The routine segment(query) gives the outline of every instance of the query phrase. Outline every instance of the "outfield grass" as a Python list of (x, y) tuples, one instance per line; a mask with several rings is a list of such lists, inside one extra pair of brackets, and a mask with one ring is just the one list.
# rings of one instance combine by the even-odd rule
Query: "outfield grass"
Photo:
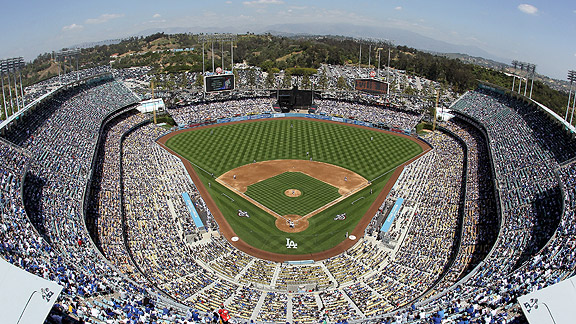
[(313, 120), (275, 119), (236, 124), (224, 124), (216, 128), (199, 129), (176, 135), (167, 142), (167, 146), (178, 152), (185, 158), (213, 174), (217, 177), (228, 170), (256, 161), (263, 161), (279, 159), (310, 159), (337, 165), (353, 171), (370, 180), (394, 168), (411, 157), (421, 152), (419, 145), (407, 139), (397, 136), (340, 124), (327, 123)]
[[(338, 192), (338, 188), (332, 186), (326, 183), (300, 172), (285, 172), (278, 175), (248, 186), (245, 194), (265, 206), (269, 208), (280, 215), (297, 215), (304, 216), (336, 199), (342, 197)], [(290, 189), (297, 189), (301, 191), (301, 196), (297, 197), (289, 197), (285, 195), (285, 191)]]
[[(418, 144), (406, 138), (362, 128), (313, 120), (275, 119), (236, 124), (225, 124), (218, 127), (193, 130), (173, 136), (166, 144), (192, 163), (200, 178), (223, 214), (238, 236), (254, 247), (275, 253), (296, 254), (305, 254), (323, 251), (333, 247), (346, 238), (346, 234), (352, 232), (388, 180), (391, 173), (396, 167), (422, 152)], [(284, 159), (300, 159), (307, 160), (311, 156), (314, 160), (340, 166), (355, 172), (369, 180), (378, 179), (373, 181), (371, 185), (309, 219), (309, 226), (305, 231), (288, 234), (276, 228), (275, 218), (217, 182), (213, 179), (234, 168), (256, 161)], [(286, 237), (294, 240), (298, 245), (298, 249), (286, 249)], [(333, 221), (334, 216), (344, 212), (348, 215), (345, 221)], [(248, 211), (251, 218), (237, 217), (237, 209)]]

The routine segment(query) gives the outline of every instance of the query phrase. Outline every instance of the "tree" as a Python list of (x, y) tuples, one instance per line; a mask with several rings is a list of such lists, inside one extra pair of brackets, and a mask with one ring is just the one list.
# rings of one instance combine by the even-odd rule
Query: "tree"
[(263, 71), (271, 72), (270, 71), (271, 69), (275, 67), (274, 62), (270, 60), (265, 60), (260, 66)]
[(202, 74), (201, 73), (197, 73), (196, 76), (195, 86), (199, 88), (203, 88), (204, 84), (204, 78)]
[(404, 89), (404, 94), (409, 95), (414, 95), (416, 94), (416, 90), (409, 85), (407, 85)]
[(301, 85), (302, 89), (310, 89), (311, 87), (311, 83), (310, 78), (308, 74), (304, 74), (303, 79), (302, 77)]
[(270, 71), (267, 73), (266, 82), (266, 87), (269, 88), (274, 88), (276, 87), (274, 74)]
[(187, 88), (188, 86), (188, 80), (186, 76), (186, 73), (181, 73), (180, 76), (179, 87), (183, 88)]
[(283, 88), (287, 89), (292, 87), (292, 76), (290, 73), (286, 72), (284, 73), (284, 77), (282, 81), (282, 88)]
[(348, 88), (348, 86), (344, 77), (342, 76), (340, 76), (337, 81), (337, 85), (336, 85), (338, 89), (343, 90), (349, 89)]
[(254, 88), (256, 85), (256, 72), (254, 68), (250, 68), (248, 71), (247, 80), (248, 85), (252, 88)]
[(327, 77), (325, 68), (322, 68), (321, 75), (320, 73), (319, 85), (321, 89), (326, 90), (326, 89), (328, 86), (328, 79)]

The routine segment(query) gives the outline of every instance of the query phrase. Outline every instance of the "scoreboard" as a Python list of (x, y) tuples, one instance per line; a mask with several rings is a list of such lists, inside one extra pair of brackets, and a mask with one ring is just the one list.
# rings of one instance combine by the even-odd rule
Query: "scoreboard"
[(224, 75), (205, 76), (204, 78), (205, 92), (227, 91), (235, 89), (234, 74), (222, 74)]
[(373, 79), (356, 79), (355, 82), (355, 89), (359, 91), (370, 92), (368, 93), (379, 94), (386, 94), (388, 91), (388, 83), (379, 80)]

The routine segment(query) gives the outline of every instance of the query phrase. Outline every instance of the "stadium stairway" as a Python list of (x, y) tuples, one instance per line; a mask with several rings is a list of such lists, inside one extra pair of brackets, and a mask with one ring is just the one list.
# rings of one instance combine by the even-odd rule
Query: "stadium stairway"
[(356, 312), (358, 314), (363, 318), (367, 317), (364, 314), (356, 304), (345, 292), (340, 289), (337, 289), (348, 303)]
[(235, 297), (240, 294), (243, 288), (243, 287), (239, 285), (236, 289), (236, 291), (227, 298), (225, 302), (224, 300), (224, 305), (225, 307), (229, 307), (229, 305), (233, 302)]
[(240, 279), (246, 272), (254, 263), (256, 259), (252, 258), (241, 271), (234, 277), (234, 281), (237, 283), (238, 283)]
[(293, 307), (292, 298), (292, 294), (288, 294), (288, 297), (286, 309), (287, 310), (286, 321), (288, 323), (292, 323), (293, 321)]
[(215, 281), (211, 283), (198, 291), (186, 299), (185, 301), (192, 301), (196, 300), (197, 297), (202, 295), (202, 293), (214, 287), (218, 282), (219, 281)]
[(250, 318), (250, 320), (256, 321), (257, 319), (258, 314), (259, 314), (262, 307), (264, 303), (265, 298), (267, 294), (265, 292), (261, 294), (258, 301)]
[(329, 270), (324, 263), (325, 262), (321, 262), (319, 263), (322, 268), (326, 273), (328, 277), (333, 284), (333, 286), (331, 287), (335, 288), (339, 286), (340, 284), (332, 274)]
[(417, 209), (418, 211), (419, 201), (420, 199), (414, 203), (414, 206), (410, 212), (409, 210), (409, 214), (408, 216), (409, 218), (407, 226), (403, 229), (397, 244), (391, 254), (390, 259), (394, 261), (396, 254), (399, 250), (406, 236), (411, 225), (411, 224)]
[(276, 267), (275, 271), (272, 277), (270, 284), (270, 286), (274, 288), (276, 286), (277, 280), (279, 276), (281, 269), (280, 265), (279, 263)]

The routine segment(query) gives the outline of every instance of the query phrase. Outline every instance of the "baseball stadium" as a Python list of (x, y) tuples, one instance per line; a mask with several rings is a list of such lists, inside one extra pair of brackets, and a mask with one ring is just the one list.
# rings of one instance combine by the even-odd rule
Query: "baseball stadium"
[[(216, 72), (203, 71), (183, 76), (189, 86), (203, 77), (203, 87), (189, 92), (189, 98), (175, 100), (169, 90), (154, 88), (150, 67), (90, 67), (62, 70), (59, 75), (25, 87), (15, 83), (23, 68), (17, 61), (2, 60), (2, 71), (13, 94), (4, 94), (5, 120), (0, 124), (1, 228), (2, 266), (10, 283), (3, 284), (3, 295), (28, 305), (8, 319), (53, 323), (447, 323), (511, 323), (525, 323), (539, 301), (530, 295), (573, 284), (575, 271), (576, 128), (515, 84), (521, 81), (528, 90), (530, 80), (508, 75), (511, 88), (477, 80), (473, 89), (443, 97), (431, 96), (389, 94), (416, 79), (401, 70), (387, 67), (397, 81), (388, 82), (373, 65), (321, 65), (330, 85), (336, 85), (343, 74), (349, 90), (306, 89), (301, 76), (291, 75), (291, 87), (265, 87), (269, 71), (224, 66)], [(236, 36), (203, 36), (203, 42), (236, 41)], [(417, 83), (440, 89), (440, 83), (419, 76)], [(252, 72), (262, 84), (251, 87)], [(279, 72), (271, 76), (279, 80), (287, 77)], [(321, 79), (319, 72), (310, 76), (315, 82)]]

